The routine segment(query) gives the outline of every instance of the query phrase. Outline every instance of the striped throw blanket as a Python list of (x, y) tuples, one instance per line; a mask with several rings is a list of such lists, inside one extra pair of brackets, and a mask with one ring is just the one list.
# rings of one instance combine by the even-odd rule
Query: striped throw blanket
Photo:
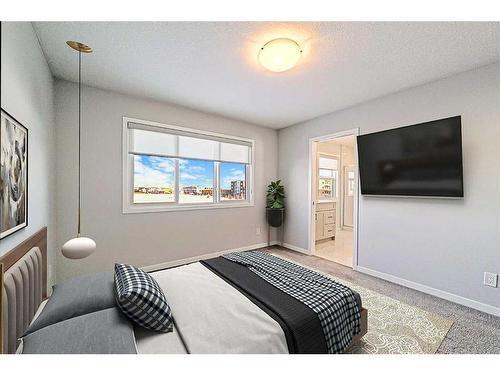
[(245, 266), (250, 270), (279, 289), (311, 308), (317, 315), (321, 323), (329, 353), (341, 353), (350, 345), (354, 336), (360, 332), (360, 308), (351, 289), (332, 280), (314, 271), (264, 252), (256, 251), (230, 253), (222, 257)]

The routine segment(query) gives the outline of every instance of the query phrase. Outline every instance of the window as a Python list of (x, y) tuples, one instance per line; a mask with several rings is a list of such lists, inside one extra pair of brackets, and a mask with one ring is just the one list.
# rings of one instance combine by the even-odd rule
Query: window
[(318, 159), (318, 198), (323, 200), (334, 199), (337, 197), (337, 160), (335, 157), (322, 155)]
[(134, 155), (134, 163), (133, 167), (134, 179), (133, 178), (134, 186), (133, 203), (149, 203), (172, 202), (176, 201), (174, 192), (175, 186), (175, 167), (174, 160), (169, 158), (144, 155)]
[(253, 185), (252, 172), (253, 140), (133, 119), (123, 118), (123, 165), (124, 169), (123, 186), (123, 213), (210, 208), (216, 208), (253, 205), (252, 189)]
[(237, 163), (222, 163), (220, 165), (220, 185), (221, 189), (220, 200), (223, 201), (246, 200), (246, 169), (245, 164)]
[(214, 162), (202, 160), (180, 159), (179, 162), (180, 184), (179, 193), (179, 203), (214, 203)]

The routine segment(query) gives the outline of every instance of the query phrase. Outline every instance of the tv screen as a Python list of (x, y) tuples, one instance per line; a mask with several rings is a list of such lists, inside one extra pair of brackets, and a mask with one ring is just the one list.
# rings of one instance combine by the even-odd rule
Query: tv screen
[(363, 135), (357, 137), (361, 188), (361, 194), (368, 195), (432, 196), (437, 197), (463, 197), (462, 151), (461, 136), (461, 117), (457, 116), (439, 120)]

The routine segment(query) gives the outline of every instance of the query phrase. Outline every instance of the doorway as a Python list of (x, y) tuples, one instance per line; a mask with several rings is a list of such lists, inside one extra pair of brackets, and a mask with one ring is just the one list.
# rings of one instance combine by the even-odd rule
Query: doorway
[(310, 254), (353, 268), (357, 266), (357, 227), (358, 205), (358, 183), (357, 150), (356, 137), (359, 130), (353, 130), (310, 139), (310, 233)]

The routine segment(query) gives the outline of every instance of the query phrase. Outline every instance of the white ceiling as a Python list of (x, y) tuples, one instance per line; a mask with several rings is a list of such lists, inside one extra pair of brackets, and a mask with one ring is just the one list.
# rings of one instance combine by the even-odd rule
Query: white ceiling
[[(400, 90), (500, 60), (499, 50), (500, 40), (499, 23), (405, 23), (327, 22), (315, 23), (205, 22), (165, 22), (135, 23), (113, 22), (35, 22), (34, 26), (53, 74), (57, 77), (73, 81), (77, 79), (76, 53), (65, 45), (66, 40), (78, 40), (94, 47), (94, 54), (84, 56), (83, 82), (91, 86), (173, 103), (274, 128), (280, 128)], [(297, 67), (284, 73), (270, 73), (257, 63), (258, 50), (266, 41), (277, 37), (294, 38), (304, 48), (304, 55)]]

